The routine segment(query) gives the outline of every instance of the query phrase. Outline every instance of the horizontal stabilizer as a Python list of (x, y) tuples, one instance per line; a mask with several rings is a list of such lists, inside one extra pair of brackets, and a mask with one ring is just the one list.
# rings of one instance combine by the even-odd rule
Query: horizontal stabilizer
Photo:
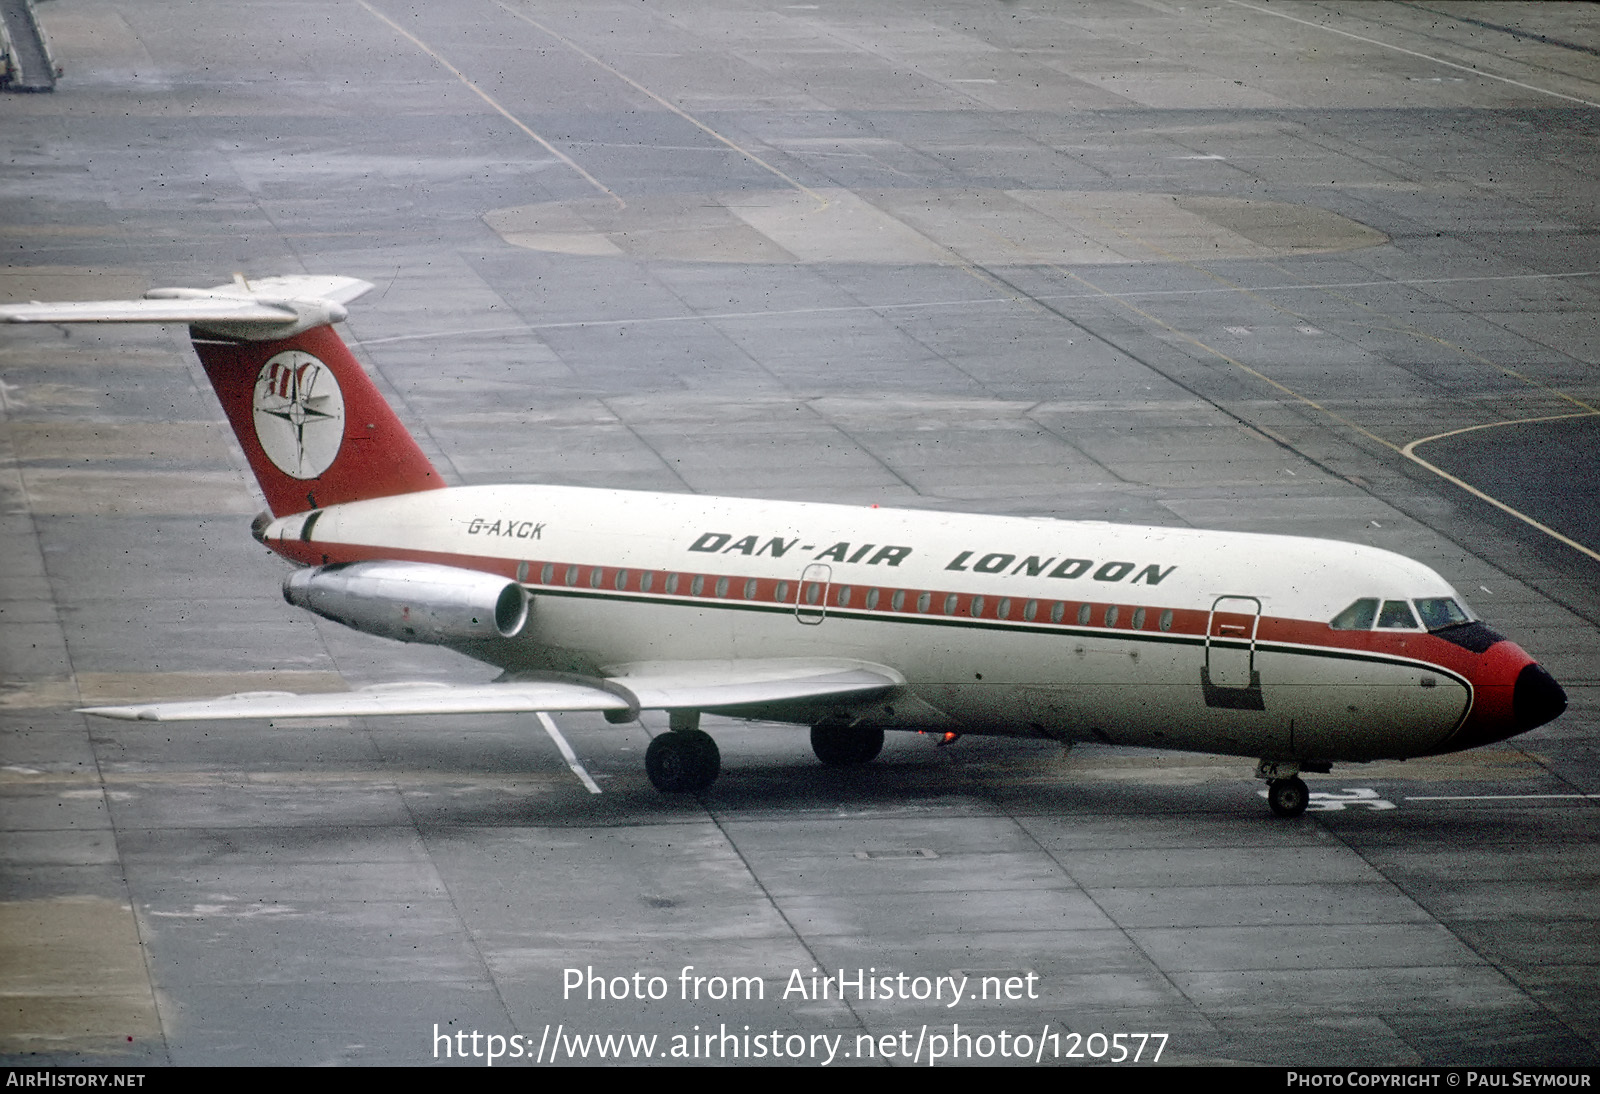
[(904, 676), (884, 666), (842, 659), (776, 659), (744, 661), (653, 662), (616, 666), (616, 675), (596, 680), (523, 678), (499, 683), (459, 686), (420, 682), (381, 685), (350, 692), (302, 695), (285, 692), (252, 692), (208, 700), (87, 708), (80, 712), (121, 720), (160, 721), (313, 718), (371, 716), (601, 711), (635, 713), (640, 709), (729, 709), (885, 691), (904, 685)]
[(17, 323), (203, 323), (208, 321), (253, 322), (264, 324), (291, 324), (299, 317), (292, 307), (237, 297), (196, 297), (189, 298), (112, 301), (88, 301), (0, 305), (0, 319)]
[(251, 340), (288, 337), (312, 326), (341, 321), (348, 315), (344, 306), (374, 287), (356, 278), (324, 276), (284, 276), (248, 281), (242, 278), (231, 284), (208, 289), (164, 288), (149, 290), (141, 300), (83, 301), (0, 305), (0, 321), (19, 323), (185, 323), (226, 336)]

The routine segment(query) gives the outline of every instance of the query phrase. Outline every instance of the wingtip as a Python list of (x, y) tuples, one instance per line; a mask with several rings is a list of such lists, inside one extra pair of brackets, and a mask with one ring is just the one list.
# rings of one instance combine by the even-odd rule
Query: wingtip
[(119, 720), (133, 720), (156, 721), (161, 720), (157, 714), (148, 708), (138, 707), (97, 707), (93, 708), (76, 708), (78, 713)]

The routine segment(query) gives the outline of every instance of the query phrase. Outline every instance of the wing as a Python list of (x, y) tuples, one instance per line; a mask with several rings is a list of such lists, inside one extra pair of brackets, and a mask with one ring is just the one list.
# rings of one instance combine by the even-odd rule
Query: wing
[(742, 661), (648, 662), (610, 667), (607, 677), (521, 677), (491, 684), (456, 686), (432, 683), (386, 684), (350, 692), (302, 695), (286, 692), (252, 692), (209, 700), (82, 708), (83, 713), (124, 720), (167, 721), (403, 715), (597, 711), (631, 718), (643, 709), (748, 710), (810, 701), (867, 696), (903, 687), (904, 676), (885, 666), (845, 659), (772, 659)]
[(607, 667), (607, 682), (637, 697), (641, 709), (685, 709), (718, 710), (864, 695), (902, 687), (906, 682), (904, 676), (887, 666), (849, 659), (813, 658), (783, 658), (760, 660), (643, 662)]
[(545, 711), (605, 711), (629, 709), (629, 700), (602, 688), (558, 679), (499, 684), (458, 686), (420, 682), (381, 685), (348, 692), (305, 694), (275, 691), (244, 693), (206, 700), (85, 708), (81, 712), (115, 719), (153, 721), (178, 721), (265, 718), (319, 718), (352, 716), (493, 713)]

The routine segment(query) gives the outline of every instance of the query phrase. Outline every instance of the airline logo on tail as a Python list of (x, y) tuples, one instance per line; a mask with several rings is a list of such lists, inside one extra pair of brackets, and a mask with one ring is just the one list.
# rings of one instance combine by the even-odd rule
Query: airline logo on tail
[(316, 357), (303, 351), (291, 350), (275, 354), (264, 365), (257, 378), (252, 406), (255, 432), (265, 454), (278, 469), (297, 480), (316, 479), (331, 466), (339, 454), (344, 434), (344, 396), (333, 372)]

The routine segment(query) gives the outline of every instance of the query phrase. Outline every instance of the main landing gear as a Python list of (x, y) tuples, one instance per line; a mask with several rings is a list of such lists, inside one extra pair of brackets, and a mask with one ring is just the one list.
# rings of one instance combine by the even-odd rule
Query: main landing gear
[(1303, 770), (1327, 773), (1332, 766), (1326, 763), (1294, 762), (1261, 760), (1256, 770), (1256, 777), (1269, 783), (1266, 795), (1270, 809), (1277, 817), (1292, 818), (1300, 816), (1307, 810), (1309, 802), (1309, 789), (1298, 773)]
[[(645, 755), (646, 773), (656, 789), (668, 793), (696, 793), (707, 789), (720, 771), (720, 753), (713, 737), (699, 729), (699, 711), (673, 711), (670, 715), (670, 731), (652, 738)], [(825, 765), (838, 767), (863, 765), (876, 758), (885, 744), (882, 728), (855, 726), (846, 720), (829, 720), (813, 725), (811, 732), (811, 743), (816, 756)]]
[(878, 757), (884, 743), (884, 731), (877, 727), (851, 725), (848, 721), (824, 721), (812, 726), (810, 739), (814, 753), (824, 765), (837, 767), (862, 765)]
[(683, 712), (673, 711), (670, 716), (670, 731), (652, 739), (645, 754), (646, 772), (652, 784), (660, 791), (670, 793), (697, 793), (709, 787), (720, 771), (720, 752), (713, 738), (698, 728), (699, 711)]

